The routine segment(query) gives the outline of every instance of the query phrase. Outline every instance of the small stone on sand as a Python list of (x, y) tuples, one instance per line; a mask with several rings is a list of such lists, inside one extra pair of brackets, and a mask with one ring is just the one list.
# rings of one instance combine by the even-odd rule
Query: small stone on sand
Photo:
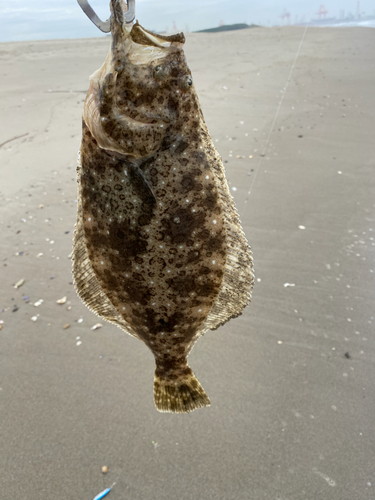
[(91, 330), (95, 330), (101, 328), (103, 325), (99, 323), (95, 324), (92, 328), (91, 326)]
[(14, 286), (15, 289), (16, 287), (16, 289), (21, 287), (25, 282), (25, 280), (24, 279), (20, 279)]

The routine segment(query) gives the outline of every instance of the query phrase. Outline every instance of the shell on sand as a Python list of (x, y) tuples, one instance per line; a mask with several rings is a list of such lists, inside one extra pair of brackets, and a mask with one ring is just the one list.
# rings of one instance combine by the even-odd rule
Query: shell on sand
[(78, 207), (73, 256), (73, 271), (75, 286), (80, 297), (92, 311), (145, 343), (155, 356), (154, 399), (157, 410), (165, 412), (187, 412), (210, 404), (210, 400), (187, 363), (187, 357), (197, 339), (209, 329), (214, 329), (240, 314), (250, 301), (254, 278), (251, 252), (226, 182), (223, 163), (210, 138), (183, 50), (184, 35), (160, 36), (147, 31), (137, 23), (129, 26), (124, 21), (123, 3), (119, 0), (111, 0), (112, 46), (102, 67), (92, 75), (83, 113), (83, 132), (78, 169)]

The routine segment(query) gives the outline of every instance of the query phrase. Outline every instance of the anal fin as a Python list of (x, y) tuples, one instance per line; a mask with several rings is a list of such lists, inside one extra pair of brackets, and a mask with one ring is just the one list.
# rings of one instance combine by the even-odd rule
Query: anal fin
[(87, 253), (84, 231), (82, 220), (82, 208), (79, 202), (77, 213), (77, 221), (75, 229), (73, 251), (73, 280), (78, 295), (90, 310), (107, 321), (115, 324), (132, 336), (137, 337), (135, 333), (124, 319), (119, 313), (103, 291), (101, 286), (96, 276)]

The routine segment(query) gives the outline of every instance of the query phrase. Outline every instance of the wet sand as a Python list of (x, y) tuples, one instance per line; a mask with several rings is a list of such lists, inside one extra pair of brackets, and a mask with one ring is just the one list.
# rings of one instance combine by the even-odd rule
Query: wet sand
[[(227, 175), (248, 239), (253, 249), (257, 279), (252, 302), (242, 316), (200, 340), (188, 360), (211, 399), (212, 406), (186, 415), (160, 414), (155, 410), (152, 395), (154, 361), (146, 346), (90, 313), (77, 297), (72, 285), (70, 256), (76, 205), (75, 165), (80, 140), (81, 112), (89, 75), (100, 66), (106, 55), (109, 39), (99, 39), (0, 44), (1, 103), (0, 154), (1, 227), (0, 366), (0, 497), (5, 500), (89, 500), (116, 481), (108, 499), (193, 500), (306, 500), (369, 500), (375, 497), (374, 369), (375, 211), (375, 115), (375, 29), (308, 29), (301, 46), (304, 28), (258, 29), (216, 34), (188, 34), (186, 52), (209, 129), (227, 168)], [(103, 465), (110, 467), (107, 475), (100, 472)], [(17, 289), (13, 286), (22, 279), (26, 281)], [(66, 296), (65, 304), (55, 303)], [(103, 327), (92, 330), (98, 321)]]

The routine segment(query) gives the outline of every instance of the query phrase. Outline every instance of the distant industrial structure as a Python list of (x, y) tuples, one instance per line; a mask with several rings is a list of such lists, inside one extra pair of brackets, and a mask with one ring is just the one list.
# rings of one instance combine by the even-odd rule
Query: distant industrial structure
[[(358, 25), (367, 25), (375, 27), (375, 7), (371, 16), (365, 12), (361, 12), (360, 1), (353, 1), (353, 6), (355, 6), (355, 13), (347, 12), (343, 9), (339, 10), (338, 16), (332, 16), (332, 12), (329, 12), (324, 4), (319, 5), (318, 0), (313, 12), (314, 12), (312, 19), (308, 20), (308, 16), (299, 14), (294, 15), (294, 23), (292, 20), (292, 13), (288, 8), (284, 8), (282, 13), (277, 16), (281, 21), (276, 24), (278, 26), (304, 26), (308, 25), (313, 26), (323, 26)], [(211, 33), (261, 27), (262, 23), (256, 24), (239, 23), (228, 25), (221, 19), (218, 26), (204, 29), (194, 32), (204, 32)], [(178, 30), (175, 22), (173, 22), (173, 31), (177, 32)], [(269, 20), (266, 26), (272, 26), (271, 20)], [(167, 27), (165, 32), (169, 32)], [(186, 32), (189, 31), (187, 27)]]
[(284, 8), (284, 12), (280, 15), (280, 18), (282, 18), (283, 24), (290, 25), (290, 20), (291, 16), (290, 12), (285, 9)]
[[(306, 22), (305, 20), (305, 16), (302, 16), (298, 21), (298, 17), (296, 14), (294, 25), (307, 25), (305, 24), (314, 25), (336, 25), (362, 21), (375, 21), (375, 9), (372, 15), (364, 12), (361, 12), (360, 1), (357, 1), (355, 5), (355, 13), (349, 12), (346, 13), (344, 9), (340, 9), (338, 17), (328, 17), (329, 13), (324, 4), (321, 4), (311, 20)], [(291, 24), (291, 12), (285, 7), (280, 17), (282, 21), (281, 21), (280, 25), (287, 26)]]
[(320, 5), (319, 12), (318, 10), (317, 14), (320, 20), (321, 19), (325, 19), (328, 12), (325, 7), (324, 5)]

